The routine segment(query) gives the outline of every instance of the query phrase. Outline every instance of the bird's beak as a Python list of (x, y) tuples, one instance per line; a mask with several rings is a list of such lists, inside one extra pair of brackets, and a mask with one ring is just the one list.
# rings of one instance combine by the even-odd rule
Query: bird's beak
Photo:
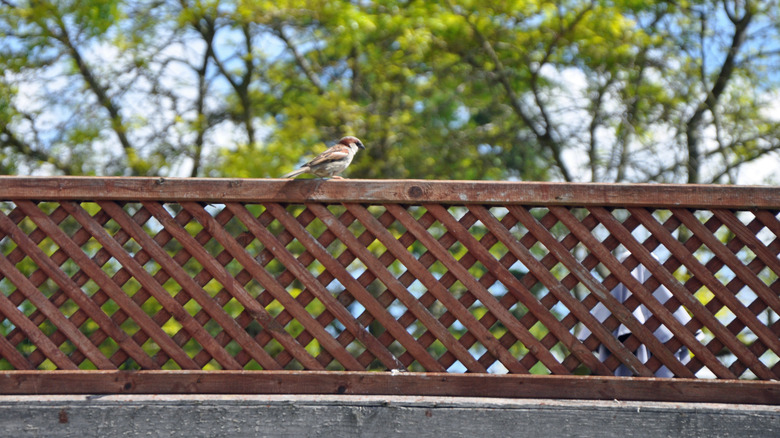
[(359, 149), (365, 149), (365, 146), (361, 143), (356, 143), (356, 144)]

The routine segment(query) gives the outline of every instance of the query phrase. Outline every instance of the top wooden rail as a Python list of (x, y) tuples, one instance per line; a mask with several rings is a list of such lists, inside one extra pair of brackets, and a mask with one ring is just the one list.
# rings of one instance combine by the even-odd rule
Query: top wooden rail
[(428, 202), (448, 204), (523, 205), (560, 206), (671, 207), (693, 208), (717, 206), (721, 208), (780, 208), (780, 188), (768, 186), (578, 183), (480, 181), (397, 180), (245, 179), (215, 178), (87, 177), (24, 177), (0, 176), (0, 196), (4, 199), (67, 200), (131, 200), (223, 202), (276, 202), (291, 203), (314, 202), (400, 203), (409, 204)]
[(265, 392), (587, 398), (764, 403), (780, 403), (780, 191), (777, 187), (643, 184), (583, 184), (479, 181), (214, 179), (89, 177), (0, 177), (0, 371), (0, 394), (154, 392)]

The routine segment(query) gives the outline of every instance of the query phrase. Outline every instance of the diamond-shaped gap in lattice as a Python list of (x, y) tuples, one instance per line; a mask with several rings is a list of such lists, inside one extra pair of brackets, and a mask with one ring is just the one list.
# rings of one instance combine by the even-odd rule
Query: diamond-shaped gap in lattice
[(0, 251), (4, 257), (8, 257), (17, 247), (16, 243), (7, 235), (3, 233), (0, 237)]
[[(120, 310), (120, 307), (111, 299), (106, 299), (104, 303), (99, 307), (105, 314), (109, 316), (113, 316), (116, 312)], [(66, 313), (65, 310), (66, 306), (62, 306), (61, 309), (62, 313)], [(137, 330), (137, 326), (134, 331), (128, 333), (132, 334)]]
[(183, 307), (191, 316), (195, 316), (202, 308), (198, 302), (194, 299), (189, 299), (183, 306)]
[[(397, 220), (384, 227), (398, 240), (407, 232), (407, 229)], [(376, 208), (376, 206), (372, 206), (367, 209), (378, 219), (386, 212), (383, 206), (381, 209)], [(407, 244), (406, 246), (412, 246)], [(387, 213), (389, 218), (389, 213)]]
[[(132, 277), (124, 286), (123, 289), (127, 295), (140, 305), (142, 310), (149, 316), (154, 316), (163, 309), (162, 305), (150, 294), (145, 290), (142, 292), (140, 284)], [(136, 297), (137, 293), (143, 293), (144, 295)], [(131, 293), (134, 289), (136, 291)]]
[[(118, 344), (110, 337), (106, 336), (104, 340), (97, 346), (101, 353), (107, 358), (111, 358), (119, 352), (120, 348)], [(120, 370), (137, 370), (141, 368), (137, 362), (132, 358), (130, 356), (124, 355), (125, 359), (119, 363), (115, 360), (111, 361), (115, 363)]]
[[(233, 216), (221, 227), (226, 231), (235, 239), (242, 245), (248, 244), (253, 238), (245, 225), (238, 217)], [(219, 252), (213, 252), (212, 255), (216, 256)], [(229, 214), (229, 212), (225, 212), (224, 214)]]
[(346, 267), (346, 269), (353, 277), (357, 278), (367, 270), (366, 266), (359, 258), (355, 257)]
[[(356, 219), (349, 224), (347, 228), (355, 237), (359, 237), (366, 231), (366, 227), (360, 221)], [(378, 244), (378, 240), (374, 240), (374, 244)], [(373, 249), (372, 245), (368, 245), (369, 249)], [(333, 206), (328, 206), (329, 210)], [(336, 215), (337, 218), (341, 215)]]
[(446, 372), (451, 373), (463, 373), (467, 372), (467, 369), (460, 361), (456, 360), (448, 367), (447, 366)]
[(193, 337), (189, 337), (187, 341), (183, 344), (180, 345), (185, 354), (191, 358), (196, 357), (203, 349), (200, 343)]
[[(359, 340), (354, 339), (345, 346), (345, 349), (350, 356), (357, 358), (363, 358), (369, 365), (365, 367), (370, 370), (372, 366), (376, 366), (372, 369), (384, 369), (384, 367), (374, 355), (369, 351), (365, 347)], [(335, 357), (327, 366), (329, 370), (336, 370), (341, 371), (346, 369)]]
[(234, 297), (230, 296), (228, 300), (222, 305), (223, 310), (230, 316), (235, 319), (239, 317), (244, 310), (244, 307)]
[(249, 359), (243, 366), (243, 369), (246, 370), (253, 370), (251, 371), (263, 370), (263, 368), (258, 362), (253, 359)]
[(101, 269), (106, 273), (108, 277), (113, 278), (123, 267), (123, 265), (113, 257), (110, 257), (104, 261), (106, 262), (102, 264)]
[[(474, 342), (468, 349), (471, 356), (478, 360), (484, 356), (484, 355), (489, 354), (487, 349), (482, 343), (478, 342)], [(489, 370), (493, 363), (500, 363), (500, 361), (493, 356), (493, 362), (486, 365)]]
[[(153, 216), (146, 211), (140, 203), (129, 203), (122, 206), (122, 207), (129, 217), (133, 218), (133, 221), (140, 224), (144, 231), (153, 236), (164, 230), (162, 224)], [(110, 218), (103, 227), (107, 232), (113, 236), (123, 228), (112, 218)], [(147, 219), (143, 222), (139, 222), (136, 217), (136, 215)]]
[(509, 251), (508, 247), (500, 240), (496, 240), (496, 242), (488, 247), (489, 252), (495, 259), (500, 261)]
[[(266, 209), (262, 204), (246, 203), (242, 205), (252, 216), (256, 218), (262, 216), (266, 211)], [(215, 216), (216, 218), (216, 214), (212, 214)]]
[(441, 318), (441, 316), (449, 310), (443, 303), (436, 299), (432, 299), (430, 303), (426, 307), (431, 314), (437, 319)]
[(763, 244), (771, 249), (773, 245), (777, 245), (780, 241), (780, 236), (774, 234), (772, 230), (765, 226), (755, 233), (756, 238), (763, 243)]
[(159, 367), (163, 370), (180, 370), (182, 369), (181, 365), (171, 358), (169, 358)]
[(209, 203), (203, 205), (203, 209), (210, 215), (213, 217), (217, 216), (225, 210), (226, 208), (225, 204), (217, 203)]
[(244, 267), (239, 261), (235, 259), (231, 259), (224, 267), (228, 274), (234, 278), (237, 278), (244, 269)]
[(759, 358), (760, 362), (764, 364), (768, 368), (773, 370), (777, 375), (779, 370), (776, 367), (780, 361), (780, 357), (778, 357), (778, 354), (770, 349), (767, 349)]
[(236, 340), (232, 339), (226, 344), (222, 347), (226, 350), (229, 355), (235, 358), (243, 349), (243, 348)]
[[(37, 288), (40, 291), (48, 298), (51, 298), (53, 294), (61, 290), (59, 286), (50, 278), (47, 277)], [(40, 271), (42, 275), (42, 271)]]
[[(441, 280), (448, 272), (448, 269), (438, 259), (434, 259), (434, 262), (429, 265), (427, 269), (437, 280)], [(444, 285), (447, 286), (447, 284)]]
[[(190, 256), (183, 265), (180, 266), (180, 269), (184, 270), (189, 277), (195, 278), (200, 272), (204, 270), (203, 266), (195, 258)], [(167, 276), (169, 275), (166, 271), (161, 268), (155, 259), (150, 259), (144, 266), (147, 272), (154, 275), (161, 271)]]
[(47, 215), (51, 215), (60, 205), (60, 203), (58, 202), (44, 201), (40, 202), (36, 203), (38, 209), (40, 209), (43, 213)]
[(740, 290), (736, 292), (735, 297), (746, 307), (750, 307), (755, 301), (759, 300), (760, 303), (762, 303), (761, 307), (765, 309), (766, 305), (750, 287), (743, 286)]
[(360, 317), (366, 310), (362, 303), (354, 299), (351, 303), (345, 306), (351, 315), (356, 318)]
[(779, 290), (775, 288), (775, 284), (778, 280), (778, 273), (766, 266), (760, 270), (757, 275), (762, 281), (765, 284), (772, 290)]
[(277, 316), (284, 310), (284, 306), (280, 302), (274, 298), (272, 299), (270, 295), (267, 296), (270, 300), (265, 306), (268, 313), (273, 317)]
[(459, 221), (464, 215), (468, 213), (468, 209), (464, 206), (453, 205), (451, 206), (447, 206), (446, 209), (450, 215), (454, 218)]

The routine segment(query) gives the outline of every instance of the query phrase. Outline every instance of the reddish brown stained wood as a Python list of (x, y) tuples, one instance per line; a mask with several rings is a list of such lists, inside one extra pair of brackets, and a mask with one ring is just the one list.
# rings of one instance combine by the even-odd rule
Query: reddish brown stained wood
[[(434, 327), (439, 323), (406, 289), (366, 247), (365, 247), (322, 205), (312, 204), (306, 205), (348, 247), (353, 254), (357, 256), (376, 277), (381, 279), (388, 289), (410, 310), (415, 309), (415, 316), (423, 321), (428, 328)], [(416, 353), (415, 357), (427, 370), (444, 371), (443, 367), (423, 348), (412, 338), (409, 344), (404, 346), (411, 353)], [(402, 328), (400, 332), (392, 334), (400, 339), (406, 338), (409, 334)], [(444, 329), (441, 337), (445, 338), (444, 331), (447, 337), (451, 335)], [(393, 329), (397, 324), (390, 325)]]
[[(409, 261), (400, 260), (412, 271), (411, 266), (415, 266), (420, 275), (414, 274), (426, 287), (467, 329), (511, 372), (528, 373), (527, 368), (521, 365), (515, 357), (496, 339), (494, 335), (471, 314), (466, 306), (452, 295), (448, 289), (428, 271), (426, 266), (408, 253), (404, 246), (395, 250)], [(480, 295), (483, 304), (491, 311), (504, 316), (503, 323), (513, 331), (517, 325), (523, 329), (521, 333), (527, 340), (528, 345), (534, 345), (539, 343), (491, 294), (432, 236), (402, 207), (395, 205), (387, 205), (387, 209), (428, 249), (428, 254), (439, 261), (468, 287), (472, 293)], [(546, 366), (557, 373), (566, 373), (566, 371), (552, 355), (542, 357)], [(548, 351), (539, 344), (540, 350)], [(461, 336), (460, 343), (464, 342)], [(388, 247), (392, 252), (393, 248)]]
[(423, 373), (290, 371), (148, 371), (126, 372), (91, 371), (62, 371), (46, 373), (26, 371), (0, 371), (0, 394), (14, 395), (75, 394), (316, 394), (448, 396), (601, 400), (730, 403), (780, 405), (780, 382), (772, 381), (638, 378), (630, 379), (602, 376), (481, 375), (469, 374)]
[[(363, 366), (352, 357), (336, 339), (327, 332), (288, 292), (243, 249), (237, 249), (238, 244), (219, 226), (213, 226), (213, 218), (197, 204), (185, 203), (184, 207), (196, 214), (202, 222), (212, 228), (212, 233), (253, 276), (261, 284), (308, 330), (333, 354), (346, 369), (363, 370)], [(295, 274), (308, 288), (315, 289), (318, 297), (333, 312), (337, 312), (340, 305), (320, 283), (280, 244), (266, 228), (260, 225), (243, 206), (230, 205), (231, 212), (239, 218), (255, 237), (284, 264), (287, 270)], [(325, 369), (320, 363), (310, 356), (303, 346), (296, 342), (290, 350), (294, 354), (298, 348), (302, 349), (296, 356), (304, 366), (313, 369)], [(345, 326), (349, 326), (353, 320), (347, 311), (341, 307), (342, 317), (346, 319)], [(352, 326), (356, 331), (364, 328)], [(300, 355), (306, 355), (301, 360)]]
[[(56, 346), (43, 332), (8, 300), (4, 294), (0, 293), (0, 310), (5, 318), (10, 321), (33, 341), (37, 347), (61, 369), (77, 369), (78, 367), (63, 353)], [(19, 369), (31, 369), (35, 368), (16, 348), (5, 339), (5, 337), (0, 336), (0, 352), (3, 358), (8, 360), (12, 365)], [(0, 270), (4, 270), (8, 268), (10, 264), (4, 258), (0, 257)]]
[[(109, 361), (91, 341), (68, 319), (14, 266), (5, 257), (0, 257), (0, 271), (20, 289), (25, 296), (53, 322), (96, 366), (102, 369), (116, 369), (115, 365)], [(68, 296), (82, 308), (92, 310), (90, 314), (97, 314), (102, 312), (97, 307), (47, 255), (23, 232), (5, 215), (0, 212), (0, 228), (16, 242), (31, 259), (60, 287), (65, 291)], [(55, 362), (60, 367), (70, 368), (72, 362), (68, 359), (66, 363)]]
[[(277, 204), (270, 204), (266, 206), (277, 219), (285, 225), (288, 231), (296, 237), (303, 246), (345, 286), (352, 296), (358, 300), (373, 316), (382, 323), (393, 336), (425, 366), (432, 366), (440, 370), (440, 366), (427, 351), (418, 344), (381, 304), (377, 302), (365, 288), (345, 268), (352, 260), (340, 263), (331, 256), (320, 242), (315, 239), (285, 210)], [(349, 233), (342, 222), (332, 217), (324, 206), (320, 211), (317, 206), (311, 209), (315, 215), (325, 218), (325, 222), (334, 221), (330, 225), (336, 229), (330, 231), (335, 237), (344, 236), (350, 236), (350, 243), (358, 247), (363, 247), (363, 243)], [(385, 348), (388, 344), (375, 349), (372, 345), (373, 354), (385, 363), (397, 367), (406, 368), (403, 364)], [(368, 346), (375, 341), (368, 338), (361, 341)], [(363, 326), (367, 325), (365, 320), (357, 319)], [(351, 333), (353, 337), (357, 333)]]
[[(301, 323), (309, 329), (316, 329), (320, 339), (325, 346), (333, 345), (334, 340), (286, 291), (244, 249), (221, 225), (197, 203), (182, 203), (183, 207), (199, 220), (208, 232), (247, 270), (289, 310), (295, 314)], [(242, 285), (225, 270), (224, 266), (197, 245), (188, 245), (196, 240), (188, 236), (182, 228), (178, 228), (175, 232), (183, 245), (194, 249), (190, 251), (211, 274), (215, 278), (240, 301), (250, 313), (258, 314), (258, 322), (271, 332), (275, 339), (295, 356), (302, 365), (310, 369), (324, 369), (286, 330), (244, 289)], [(342, 348), (337, 343), (335, 348)], [(266, 231), (265, 228), (257, 227)]]
[(780, 208), (780, 188), (767, 186), (729, 186), (707, 185), (524, 182), (484, 181), (380, 180), (294, 180), (270, 179), (107, 177), (28, 177), (0, 176), (0, 198), (7, 200), (14, 199), (54, 200), (58, 199), (81, 200), (126, 200), (224, 202), (272, 202), (295, 203), (321, 201), (334, 202), (389, 202), (408, 203), (439, 202), (451, 204), (495, 204), (605, 206), (705, 207), (715, 205), (725, 208)]
[[(159, 345), (169, 345), (173, 348), (179, 348), (170, 342), (170, 337), (155, 324), (151, 320), (145, 312), (131, 300), (121, 288), (83, 252), (79, 246), (74, 242), (52, 221), (39, 209), (33, 204), (28, 201), (22, 201), (17, 204), (36, 224), (39, 228), (48, 234), (88, 276), (100, 286), (114, 301), (137, 321), (147, 321), (147, 327)], [(101, 310), (96, 303), (85, 296), (79, 294), (80, 302), (80, 308), (87, 311), (88, 316), (123, 349), (144, 368), (151, 369), (159, 368), (156, 364), (131, 337), (121, 329), (119, 325)]]
[[(265, 369), (281, 369), (278, 363), (229, 315), (220, 306), (216, 304), (210, 295), (176, 264), (170, 256), (142, 231), (137, 230), (133, 236), (144, 249), (149, 252), (158, 263), (181, 285), (185, 288), (188, 292), (209, 315)], [(179, 225), (159, 203), (143, 202), (144, 206), (179, 242), (205, 268), (246, 308), (259, 320), (267, 315), (268, 319), (261, 323), (273, 328), (275, 322), (262, 308), (234, 277), (230, 275), (224, 269), (190, 234)], [(235, 359), (220, 346), (215, 350), (226, 359), (226, 363), (238, 365)], [(116, 221), (121, 216), (126, 222), (128, 218), (124, 210), (118, 209), (116, 213), (108, 211)], [(274, 335), (287, 337), (286, 332), (277, 328)], [(210, 335), (206, 339), (211, 345), (218, 344)], [(109, 207), (107, 203), (103, 208)]]
[[(569, 270), (573, 274), (602, 302), (618, 320), (631, 330), (632, 334), (637, 337), (671, 370), (677, 375), (683, 377), (695, 377), (673, 355), (645, 326), (641, 324), (627, 308), (613, 297), (608, 289), (591, 275), (590, 271), (580, 264), (552, 235), (545, 231), (541, 231), (541, 226), (535, 223), (535, 219), (524, 209), (510, 206), (510, 212), (518, 217), (532, 232), (536, 232), (539, 239)], [(657, 311), (664, 308), (658, 303), (647, 295), (640, 297), (645, 299)], [(683, 331), (682, 324), (676, 325)], [(548, 272), (545, 268), (542, 272)], [(670, 321), (669, 317), (664, 321)]]
[(750, 365), (756, 374), (764, 379), (772, 379), (775, 375), (733, 335), (696, 298), (675, 279), (673, 275), (658, 262), (646, 248), (637, 242), (631, 234), (627, 232), (613, 216), (603, 208), (594, 208), (589, 209), (612, 234), (619, 238), (628, 250), (665, 286), (669, 289), (671, 293), (693, 313), (695, 318), (699, 320), (719, 338), (741, 360)]
[[(584, 363), (598, 362), (590, 358), (591, 354), (548, 310), (509, 270), (502, 265), (464, 229), (440, 205), (426, 204), (426, 208), (460, 240), (478, 260), (490, 270), (529, 310), (543, 324), (572, 352), (580, 352), (580, 357)], [(577, 313), (580, 318), (589, 320), (589, 325), (594, 333), (599, 332), (603, 335), (600, 339), (606, 344), (610, 344), (616, 351), (621, 351), (627, 362), (633, 360), (634, 369), (641, 370), (645, 367), (607, 331), (603, 330), (597, 320), (591, 316), (569, 292), (554, 288), (550, 290), (557, 299), (575, 307), (572, 311)], [(517, 259), (524, 258), (527, 265), (539, 263), (532, 257), (525, 257), (529, 254), (522, 250), (516, 252), (510, 250)], [(604, 367), (594, 363), (593, 370), (600, 369), (604, 371)], [(645, 369), (644, 372), (651, 376), (650, 371)]]
[[(488, 372), (481, 364), (480, 365), (466, 348), (456, 340), (450, 332), (405, 288), (396, 286), (401, 283), (393, 278), (395, 287), (391, 289), (397, 297), (437, 338), (441, 343), (447, 347), (470, 372)], [(430, 274), (427, 270), (417, 263), (410, 263), (414, 258), (409, 255), (405, 248), (398, 248), (401, 246), (389, 232), (363, 207), (353, 204), (346, 204), (347, 209), (373, 234), (383, 243), (394, 256), (419, 278), (423, 273)], [(388, 279), (393, 276), (384, 269), (374, 273), (379, 277)], [(433, 284), (427, 281), (423, 284), (429, 286)]]
[[(690, 269), (692, 273), (710, 289), (718, 298), (724, 304), (767, 345), (780, 354), (780, 341), (775, 334), (771, 332), (767, 326), (756, 318), (754, 314), (745, 307), (736, 296), (694, 257), (685, 249), (683, 245), (657, 223), (647, 211), (643, 210), (636, 211), (632, 209), (631, 211), (639, 216), (645, 226), (659, 238), (670, 251)], [(735, 261), (742, 267), (745, 272), (750, 270), (734, 257)], [(719, 244), (722, 249), (724, 254), (728, 251), (726, 247)], [(767, 290), (766, 285), (759, 280), (760, 284)], [(757, 278), (751, 271), (749, 277)], [(701, 231), (705, 228), (701, 226), (697, 231)]]
[[(101, 227), (97, 227), (92, 223), (88, 214), (78, 204), (66, 202), (62, 204), (76, 220), (84, 227), (133, 275), (157, 300), (164, 307), (191, 333), (204, 348), (208, 349), (224, 368), (240, 369), (241, 365), (236, 362), (187, 311), (133, 258)], [(127, 215), (125, 211), (114, 202), (102, 202), (101, 207), (151, 255), (162, 265), (167, 263), (170, 258), (144, 230)], [(169, 275), (177, 272), (178, 266), (174, 267), (168, 266)], [(214, 304), (209, 296), (207, 304)]]

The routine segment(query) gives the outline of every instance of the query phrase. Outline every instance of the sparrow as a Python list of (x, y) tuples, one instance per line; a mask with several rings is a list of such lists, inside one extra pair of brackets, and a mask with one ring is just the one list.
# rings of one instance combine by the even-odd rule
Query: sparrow
[(321, 177), (332, 177), (335, 179), (343, 179), (338, 175), (346, 169), (359, 149), (365, 149), (364, 145), (358, 138), (351, 136), (347, 136), (340, 139), (338, 143), (320, 154), (316, 157), (296, 170), (282, 176), (282, 178), (292, 178), (305, 173), (309, 173)]

